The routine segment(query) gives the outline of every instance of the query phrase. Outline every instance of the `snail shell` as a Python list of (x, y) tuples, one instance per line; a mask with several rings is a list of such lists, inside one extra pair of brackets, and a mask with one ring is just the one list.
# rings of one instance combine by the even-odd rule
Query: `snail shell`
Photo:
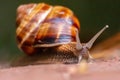
[(56, 46), (62, 44), (66, 44), (71, 42), (75, 42), (76, 40), (75, 36), (76, 34), (75, 30), (80, 28), (78, 20), (74, 15), (72, 11), (69, 9), (65, 7), (59, 6), (54, 6), (54, 7), (47, 4), (41, 3), (37, 4), (32, 4), (24, 5), (20, 6), (17, 10), (17, 19), (16, 23), (18, 27), (17, 28), (16, 32), (17, 36), (17, 40), (19, 48), (21, 48), (25, 53), (30, 54), (36, 53), (37, 50), (36, 49), (34, 46), (35, 45), (40, 45), (46, 47), (51, 47), (51, 44), (56, 45)]
[[(21, 50), (25, 52), (26, 54), (31, 55), (37, 54), (37, 57), (35, 57), (34, 56), (28, 61), (32, 61), (35, 60), (35, 63), (42, 55), (42, 58), (48, 56), (47, 59), (50, 58), (53, 60), (53, 58), (55, 58), (54, 61), (58, 61), (55, 59), (60, 59), (65, 62), (79, 62), (83, 56), (84, 57), (89, 58), (89, 50), (92, 46), (94, 42), (98, 37), (108, 26), (108, 25), (106, 26), (95, 35), (89, 42), (85, 44), (81, 44), (80, 40), (79, 39), (79, 35), (80, 25), (78, 19), (76, 18), (71, 10), (65, 7), (61, 6), (52, 6), (44, 3), (41, 3), (37, 4), (27, 4), (19, 6), (17, 10), (17, 14), (16, 25), (17, 25), (16, 34), (18, 46)], [(27, 57), (23, 58), (26, 59), (26, 58)], [(71, 61), (68, 60), (71, 59)], [(38, 56), (39, 54), (39, 57)], [(50, 62), (51, 64), (51, 61)]]

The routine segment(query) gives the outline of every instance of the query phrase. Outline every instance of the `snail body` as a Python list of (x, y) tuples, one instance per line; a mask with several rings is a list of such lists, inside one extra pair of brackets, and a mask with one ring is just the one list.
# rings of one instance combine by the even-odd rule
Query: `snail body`
[[(38, 4), (28, 4), (19, 6), (17, 10), (17, 16), (16, 23), (17, 27), (16, 31), (16, 35), (18, 46), (18, 47), (28, 55), (32, 55), (37, 54), (41, 55), (41, 56), (47, 53), (47, 55), (53, 56), (54, 54), (58, 55), (62, 55), (64, 58), (64, 55), (71, 56), (67, 58), (71, 58), (74, 57), (77, 61), (75, 62), (79, 62), (83, 56), (89, 58), (88, 51), (91, 47), (94, 42), (97, 38), (108, 26), (105, 27), (99, 32), (86, 44), (82, 45), (79, 39), (79, 36), (80, 24), (78, 20), (75, 16), (73, 12), (69, 9), (65, 7), (61, 6), (52, 6), (44, 3), (40, 3)], [(59, 57), (60, 56), (56, 57), (59, 58)]]

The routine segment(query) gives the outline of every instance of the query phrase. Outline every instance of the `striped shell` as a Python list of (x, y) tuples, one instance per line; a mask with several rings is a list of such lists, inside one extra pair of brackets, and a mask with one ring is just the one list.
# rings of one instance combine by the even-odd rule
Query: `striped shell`
[[(36, 48), (35, 45), (46, 45), (42, 47), (52, 47), (48, 45), (54, 44), (63, 45), (61, 44), (66, 44), (71, 42), (75, 42), (76, 40), (75, 35), (76, 37), (76, 32), (75, 30), (80, 28), (78, 19), (76, 18), (71, 10), (65, 7), (61, 6), (52, 6), (44, 3), (40, 3), (38, 4), (28, 4), (19, 6), (17, 10), (17, 14), (16, 25), (17, 25), (16, 34), (18, 45), (19, 48), (23, 50), (26, 54), (32, 54), (36, 52)], [(40, 46), (39, 51), (41, 48)]]

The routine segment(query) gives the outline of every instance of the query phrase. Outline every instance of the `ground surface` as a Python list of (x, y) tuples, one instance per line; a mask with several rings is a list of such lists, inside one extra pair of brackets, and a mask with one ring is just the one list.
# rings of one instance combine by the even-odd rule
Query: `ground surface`
[(0, 80), (120, 80), (120, 61), (117, 59), (111, 59), (113, 60), (105, 61), (99, 61), (91, 63), (88, 63), (88, 64), (87, 68), (86, 68), (82, 70), (80, 69), (80, 65), (65, 65), (61, 64), (45, 65), (38, 65), (32, 66), (18, 67), (6, 69), (1, 69), (0, 72)]

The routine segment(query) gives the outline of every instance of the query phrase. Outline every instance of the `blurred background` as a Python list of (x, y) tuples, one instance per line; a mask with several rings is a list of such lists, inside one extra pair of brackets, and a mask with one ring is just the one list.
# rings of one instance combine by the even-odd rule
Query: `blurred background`
[(20, 51), (17, 46), (15, 36), (16, 24), (15, 26), (16, 16), (16, 10), (18, 6), (22, 4), (33, 3), (39, 3), (44, 2), (53, 5), (62, 5), (67, 7), (71, 9), (79, 19), (81, 24), (80, 36), (81, 42), (85, 42), (89, 41), (91, 37), (107, 24), (111, 27), (105, 31), (98, 39), (95, 43), (96, 44), (106, 39), (119, 32), (120, 32), (120, 0), (73, 0), (75, 1), (71, 0), (11, 0), (0, 0), (0, 63), (4, 64), (4, 63), (12, 61), (14, 59), (20, 55), (23, 55), (23, 52)]

